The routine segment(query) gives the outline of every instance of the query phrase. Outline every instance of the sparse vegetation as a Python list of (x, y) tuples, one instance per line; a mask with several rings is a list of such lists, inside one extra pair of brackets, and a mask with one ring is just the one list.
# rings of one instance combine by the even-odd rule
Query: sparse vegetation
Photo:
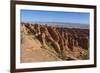
[(60, 52), (62, 53), (58, 53), (58, 57), (63, 60), (66, 60), (67, 57), (66, 56), (64, 53), (65, 52)]
[[(62, 60), (67, 60), (65, 61), (69, 60), (82, 59), (82, 60), (90, 58), (89, 57), (89, 52), (88, 52), (89, 50), (88, 45), (89, 39), (86, 37), (89, 37), (89, 33), (88, 29), (68, 28), (57, 27), (53, 27), (42, 25), (35, 24), (31, 25), (31, 27), (27, 24), (23, 23), (25, 24), (24, 29), (22, 27), (21, 31), (22, 29), (21, 34), (21, 44), (24, 44), (22, 43), (26, 41), (23, 41), (27, 38), (28, 41), (29, 39), (28, 43), (26, 40), (27, 43), (29, 48), (30, 46), (30, 42), (32, 45), (31, 44), (33, 52), (35, 47), (36, 50), (38, 45), (38, 48), (41, 49), (42, 49), (50, 51), (48, 52), (52, 54), (53, 54), (57, 57)], [(72, 51), (75, 49), (75, 46), (77, 51), (77, 49), (77, 47), (79, 51), (76, 52), (76, 51)], [(67, 51), (70, 55), (71, 53), (71, 56), (65, 53), (65, 51)], [(74, 55), (74, 53), (79, 53), (76, 55)], [(32, 44), (35, 43), (36, 45)], [(39, 47), (38, 44), (38, 42), (39, 43)], [(30, 28), (33, 27), (35, 28)], [(67, 49), (68, 49), (70, 50), (66, 50)], [(25, 46), (27, 46), (26, 44)], [(24, 36), (26, 37), (23, 37)], [(85, 53), (82, 53), (83, 52)]]
[(82, 55), (82, 59), (84, 60), (85, 59), (89, 59), (89, 52), (87, 51), (84, 52), (86, 53)]

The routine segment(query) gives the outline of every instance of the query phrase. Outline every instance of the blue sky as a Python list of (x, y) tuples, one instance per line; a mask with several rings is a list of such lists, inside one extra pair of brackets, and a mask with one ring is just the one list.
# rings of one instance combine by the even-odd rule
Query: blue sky
[(56, 11), (58, 12), (54, 11), (43, 11), (29, 10), (21, 10), (21, 21), (24, 22), (57, 22), (72, 23), (76, 23), (85, 24), (89, 24), (89, 18), (90, 14), (88, 13), (84, 13), (80, 12), (82, 13), (76, 12), (60, 12)]

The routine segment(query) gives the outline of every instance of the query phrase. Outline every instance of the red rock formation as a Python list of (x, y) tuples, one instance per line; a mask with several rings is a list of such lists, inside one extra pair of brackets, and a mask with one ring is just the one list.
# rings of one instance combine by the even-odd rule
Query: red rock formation
[[(46, 45), (46, 42), (51, 42), (51, 45), (54, 47), (55, 51), (59, 53), (63, 51), (68, 50), (71, 52), (73, 51), (74, 47), (81, 47), (83, 49), (89, 49), (89, 30), (87, 29), (71, 28), (54, 27), (45, 25), (31, 24), (25, 24), (26, 23), (22, 24), (23, 27), (21, 28), (24, 30), (26, 30), (27, 27), (27, 29), (26, 33), (32, 32), (31, 33), (42, 43), (40, 44)], [(25, 26), (23, 26), (24, 24)]]

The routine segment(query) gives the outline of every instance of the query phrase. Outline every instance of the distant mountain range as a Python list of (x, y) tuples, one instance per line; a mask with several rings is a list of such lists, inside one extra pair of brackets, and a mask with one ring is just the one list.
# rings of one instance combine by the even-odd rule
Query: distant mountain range
[(65, 27), (70, 28), (76, 28), (85, 29), (89, 29), (89, 24), (85, 24), (75, 23), (70, 23), (58, 22), (29, 22), (27, 23), (33, 24), (37, 24), (44, 25), (53, 26), (65, 28)]

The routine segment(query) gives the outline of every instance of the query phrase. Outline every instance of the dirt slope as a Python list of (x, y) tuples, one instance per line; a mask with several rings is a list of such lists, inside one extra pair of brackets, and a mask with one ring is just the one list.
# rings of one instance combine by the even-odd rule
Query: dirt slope
[(53, 27), (45, 25), (32, 24), (22, 23), (21, 26), (21, 62), (40, 62), (51, 61), (68, 60), (81, 60), (88, 59), (89, 57), (89, 30), (87, 29), (71, 28)]
[(23, 39), (24, 39), (22, 44), (21, 47), (21, 62), (25, 63), (26, 62), (39, 62), (52, 61), (57, 61), (62, 59), (59, 58), (54, 54), (46, 49), (43, 49), (41, 44), (40, 43), (37, 39), (32, 39), (32, 36), (27, 35), (23, 34)]

